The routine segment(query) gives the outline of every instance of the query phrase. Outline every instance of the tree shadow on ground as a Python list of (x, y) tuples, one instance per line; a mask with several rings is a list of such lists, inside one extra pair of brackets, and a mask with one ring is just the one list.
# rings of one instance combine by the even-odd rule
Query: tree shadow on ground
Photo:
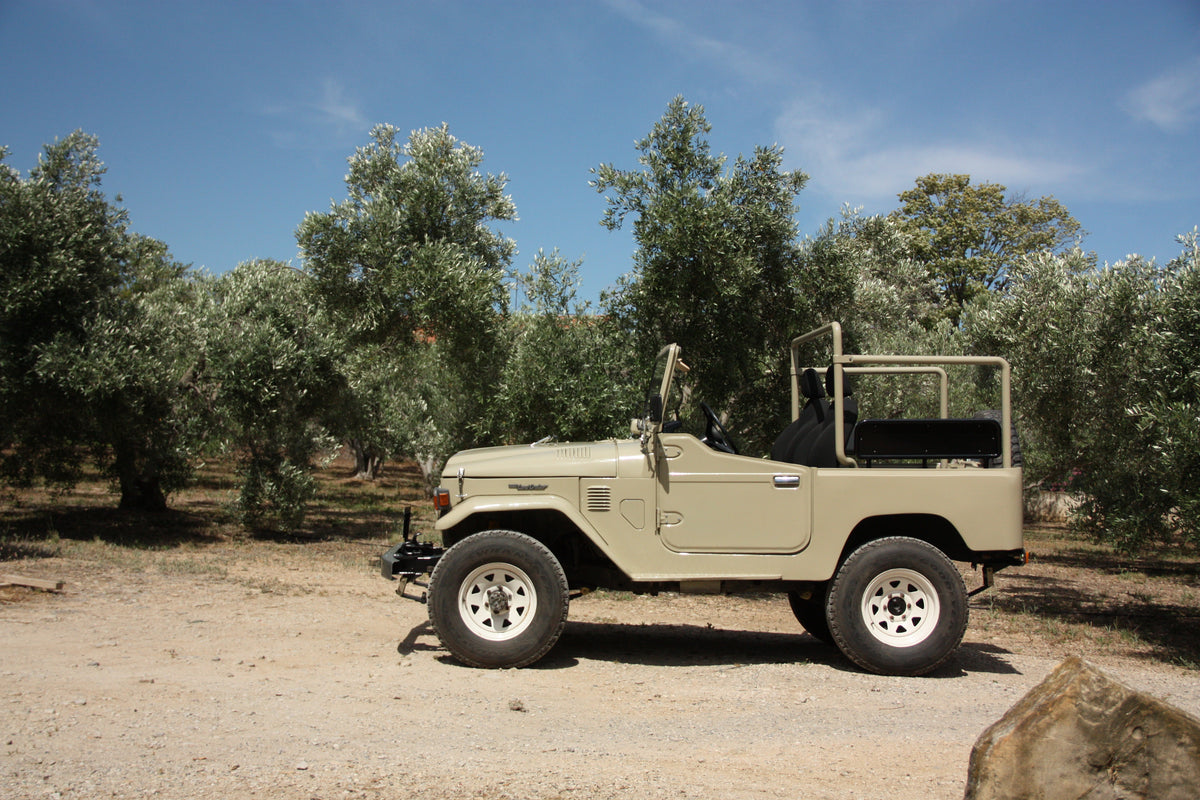
[(220, 531), (204, 516), (183, 511), (142, 512), (110, 508), (61, 506), (53, 509), (32, 509), (7, 512), (0, 519), (3, 539), (0, 543), (0, 559), (52, 557), (56, 553), (55, 540), (100, 541), (120, 546), (141, 549), (160, 549), (189, 544), (213, 543), (222, 539)]
[(1068, 551), (1038, 554), (1035, 559), (1048, 565), (1072, 569), (1088, 570), (1110, 575), (1119, 575), (1133, 572), (1142, 573), (1148, 576), (1182, 579), (1200, 580), (1200, 560), (1173, 560), (1169, 557), (1138, 557), (1104, 552)]
[[(1200, 665), (1200, 639), (1193, 634), (1200, 619), (1195, 588), (1200, 579), (1200, 563), (1132, 560), (1115, 555), (1069, 553), (1043, 554), (1024, 572), (1018, 570), (1006, 579), (1002, 589), (987, 596), (984, 607), (1011, 615), (1032, 617), (1068, 635), (1077, 625), (1096, 634), (1113, 636), (1113, 647), (1133, 657), (1161, 660), (1192, 666)], [(1161, 577), (1166, 580), (1138, 582), (1127, 579), (1130, 574)]]

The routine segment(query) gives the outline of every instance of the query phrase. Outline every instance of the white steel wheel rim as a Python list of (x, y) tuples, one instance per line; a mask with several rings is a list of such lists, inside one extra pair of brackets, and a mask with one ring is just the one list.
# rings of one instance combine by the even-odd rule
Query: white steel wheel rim
[(532, 624), (537, 608), (536, 592), (529, 576), (519, 568), (507, 563), (497, 562), (481, 566), (472, 571), (460, 585), (458, 604), (460, 617), (471, 632), (481, 638), (493, 641), (503, 641), (518, 636)]
[(863, 593), (861, 608), (862, 617), (871, 635), (878, 641), (893, 647), (910, 647), (925, 641), (936, 629), (940, 615), (940, 605), (938, 593), (929, 578), (914, 570), (898, 568), (885, 571), (874, 578)]

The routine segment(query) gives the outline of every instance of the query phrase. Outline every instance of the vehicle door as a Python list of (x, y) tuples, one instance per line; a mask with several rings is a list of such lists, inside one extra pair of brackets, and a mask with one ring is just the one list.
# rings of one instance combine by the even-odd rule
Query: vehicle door
[(807, 546), (811, 533), (812, 480), (814, 469), (717, 452), (690, 434), (660, 434), (656, 474), (657, 526), (663, 546), (678, 553), (760, 554), (795, 554)]

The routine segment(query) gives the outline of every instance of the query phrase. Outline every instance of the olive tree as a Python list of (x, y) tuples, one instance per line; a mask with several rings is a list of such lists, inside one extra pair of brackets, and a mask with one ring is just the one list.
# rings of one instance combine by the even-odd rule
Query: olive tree
[[(379, 124), (371, 133), (371, 142), (351, 155), (346, 182), (348, 197), (323, 213), (309, 213), (296, 231), (313, 299), (329, 314), (347, 351), (359, 353), (346, 363), (357, 409), (342, 418), (347, 424), (338, 432), (366, 455), (369, 448), (377, 458), (405, 451), (425, 464), (436, 464), (455, 447), (473, 443), (480, 432), (486, 387), (494, 383), (499, 367), (495, 349), (506, 295), (503, 285), (516, 245), (490, 226), (517, 218), (514, 204), (505, 192), (506, 176), (480, 173), (483, 151), (453, 138), (446, 126), (415, 131), (402, 143), (395, 127)], [(462, 389), (452, 406), (457, 419), (443, 422), (445, 439), (416, 431), (413, 426), (435, 423), (431, 416), (422, 420), (416, 395), (441, 392), (417, 382), (440, 381)], [(436, 356), (428, 371), (401, 381), (393, 370), (378, 370), (382, 359), (427, 361)], [(362, 346), (383, 348), (363, 356)], [(414, 392), (414, 397), (395, 397), (397, 393)], [(424, 452), (437, 441), (437, 453)]]
[(311, 472), (321, 454), (333, 452), (337, 443), (328, 433), (330, 417), (346, 388), (340, 369), (340, 344), (322, 310), (312, 303), (305, 277), (285, 264), (269, 260), (244, 262), (215, 281), (213, 329), (207, 352), (208, 369), (218, 388), (215, 400), (227, 446), (237, 460), (240, 485), (237, 507), (242, 521), (250, 527), (293, 527), (301, 523), (316, 487)]
[(794, 297), (791, 276), (797, 260), (795, 199), (808, 179), (802, 171), (783, 171), (781, 147), (757, 147), (751, 157), (737, 157), (730, 166), (725, 156), (713, 154), (706, 138), (711, 129), (702, 107), (676, 97), (648, 135), (636, 143), (640, 169), (624, 170), (606, 162), (593, 170), (592, 188), (606, 196), (607, 208), (601, 222), (610, 229), (620, 229), (630, 218), (636, 246), (632, 270), (607, 299), (607, 313), (620, 325), (629, 329), (640, 352), (649, 352), (671, 340), (682, 345), (686, 357), (704, 364), (696, 391), (713, 406), (742, 414), (758, 402), (754, 390), (768, 374), (781, 390), (786, 384), (786, 341), (793, 328)]
[(943, 298), (944, 314), (954, 322), (958, 321), (963, 306), (981, 293), (1003, 289), (1008, 281), (1009, 272), (1022, 256), (1043, 252), (1062, 253), (1077, 244), (1082, 233), (1081, 226), (1052, 195), (1029, 200), (1006, 195), (1006, 186), (987, 182), (972, 184), (970, 175), (930, 174), (917, 179), (915, 186), (899, 195), (902, 205), (893, 215), (911, 228), (915, 236), (916, 254), (939, 284)]
[(132, 261), (138, 265), (137, 276), (106, 304), (105, 312), (87, 321), (82, 341), (56, 339), (41, 352), (41, 372), (74, 392), (85, 410), (94, 461), (119, 485), (122, 508), (165, 509), (168, 495), (186, 485), (194, 471), (195, 457), (213, 432), (212, 386), (204, 368), (209, 300), (204, 281), (171, 260), (163, 243), (138, 237)]
[(0, 377), (0, 450), (5, 476), (24, 483), (40, 477), (59, 484), (71, 484), (80, 474), (79, 448), (89, 444), (87, 412), (73, 388), (44, 373), (40, 361), (46, 348), (57, 342), (59, 347), (83, 346), (88, 326), (103, 312), (102, 306), (122, 282), (127, 214), (107, 201), (99, 186), (104, 169), (96, 154), (96, 138), (78, 131), (46, 148), (26, 180), (17, 171), (0, 162)]
[(608, 318), (593, 313), (589, 304), (577, 301), (579, 261), (568, 261), (556, 251), (549, 254), (540, 251), (520, 281), (526, 301), (509, 317), (505, 348), (507, 354), (491, 408), (492, 440), (510, 442), (533, 441), (549, 435), (565, 441), (593, 440), (615, 435), (628, 428), (628, 418), (623, 427), (618, 421), (634, 413), (629, 357), (620, 344), (623, 338)]
[(1200, 395), (1197, 321), (1200, 317), (1200, 262), (1194, 234), (1183, 238), (1184, 252), (1164, 266), (1137, 257), (1093, 270), (1090, 257), (1078, 252), (1027, 258), (1012, 275), (1006, 295), (989, 297), (967, 309), (963, 329), (977, 347), (1006, 355), (1013, 364), (1014, 404), (1023, 427), (1027, 479), (1079, 492), (1084, 501), (1078, 519), (1085, 531), (1129, 551), (1151, 542), (1167, 542), (1177, 535), (1200, 541), (1198, 448), (1200, 444)]
[(78, 131), (48, 146), (26, 179), (0, 163), (0, 454), (0, 464), (7, 479), (26, 483), (39, 478), (67, 487), (76, 480), (89, 453), (120, 487), (122, 508), (162, 509), (170, 492), (180, 487), (191, 473), (191, 456), (205, 435), (203, 415), (194, 408), (203, 338), (196, 323), (199, 311), (187, 269), (172, 259), (163, 243), (129, 232), (126, 211), (108, 200), (99, 187), (105, 170), (97, 155), (97, 138)]
[(1159, 454), (1158, 467), (1163, 479), (1162, 492), (1166, 497), (1164, 515), (1154, 519), (1166, 528), (1152, 529), (1156, 533), (1170, 533), (1173, 526), (1193, 543), (1200, 543), (1200, 231), (1194, 230), (1179, 239), (1184, 249), (1168, 266), (1168, 278), (1163, 282), (1159, 318), (1151, 323), (1156, 349), (1162, 355), (1158, 368), (1149, 377), (1155, 386), (1144, 404), (1134, 405), (1142, 425), (1156, 431), (1155, 453)]

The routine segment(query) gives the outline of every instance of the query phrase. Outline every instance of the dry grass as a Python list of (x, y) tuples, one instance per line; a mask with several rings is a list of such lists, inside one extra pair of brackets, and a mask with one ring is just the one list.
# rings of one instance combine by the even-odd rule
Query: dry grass
[(1056, 652), (1120, 655), (1170, 663), (1194, 669), (1200, 668), (1200, 639), (1193, 634), (1200, 619), (1200, 552), (1182, 545), (1134, 556), (1117, 553), (1060, 525), (1041, 525), (1026, 529), (1026, 545), (1033, 557), (1026, 567), (1001, 573), (998, 590), (981, 595), (976, 601), (977, 615), (995, 626), (997, 634), (1030, 638)]
[[(263, 586), (260, 578), (243, 578), (239, 566), (276, 559), (303, 547), (306, 559), (338, 568), (371, 571), (377, 568), (379, 556), (389, 542), (399, 540), (404, 506), (412, 506), (414, 530), (430, 530), (433, 518), (415, 465), (390, 466), (378, 482), (355, 481), (349, 460), (341, 458), (317, 473), (318, 493), (303, 528), (286, 532), (248, 532), (237, 524), (232, 506), (237, 490), (231, 461), (216, 461), (202, 466), (193, 485), (169, 498), (171, 509), (160, 513), (119, 511), (117, 499), (103, 479), (92, 473), (71, 492), (56, 492), (43, 489), (4, 489), (0, 494), (0, 563), (7, 562), (6, 571), (39, 570), (29, 563), (86, 564), (91, 571), (118, 570), (152, 571), (167, 575), (207, 576), (244, 582), (253, 590), (280, 594), (298, 590), (282, 583)], [(18, 596), (21, 590), (0, 589), (0, 599)]]

